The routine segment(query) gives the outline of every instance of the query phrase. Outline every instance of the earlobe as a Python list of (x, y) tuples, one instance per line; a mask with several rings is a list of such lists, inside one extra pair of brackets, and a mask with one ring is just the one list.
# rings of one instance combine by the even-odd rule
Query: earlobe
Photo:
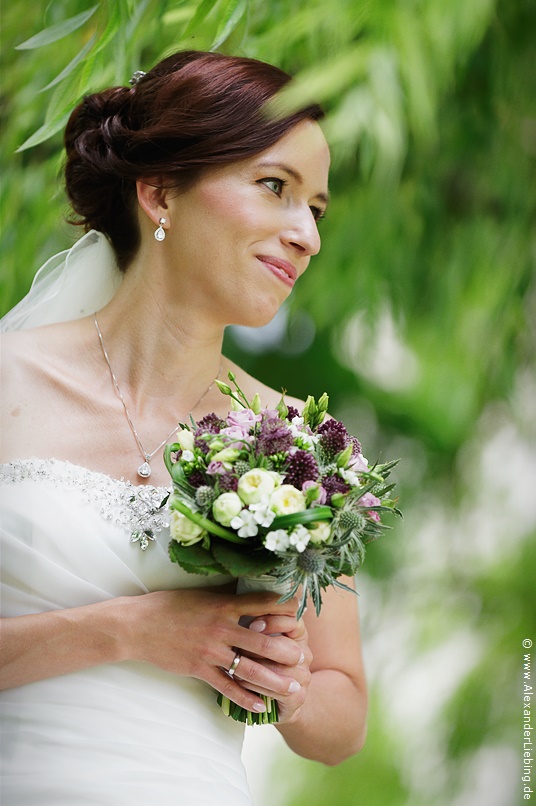
[(138, 201), (141, 208), (153, 223), (158, 224), (163, 217), (165, 219), (168, 211), (167, 198), (167, 189), (156, 184), (144, 182), (140, 180), (136, 180), (136, 189)]

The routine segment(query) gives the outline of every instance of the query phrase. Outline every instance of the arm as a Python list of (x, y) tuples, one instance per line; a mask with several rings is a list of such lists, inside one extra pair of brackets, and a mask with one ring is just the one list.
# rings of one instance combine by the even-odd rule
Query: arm
[[(239, 617), (248, 614), (258, 616), (268, 611), (295, 620), (297, 600), (278, 605), (278, 595), (269, 593), (250, 594), (239, 597), (209, 588), (154, 592), (137, 596), (121, 597), (82, 607), (2, 619), (0, 688), (9, 688), (103, 664), (129, 660), (149, 662), (168, 672), (202, 679), (226, 696), (249, 710), (264, 710), (264, 705), (257, 695), (243, 688), (226, 674), (236, 653), (235, 649), (276, 664), (279, 669), (295, 667), (303, 653), (297, 641), (285, 636), (266, 636), (238, 625)], [(286, 694), (290, 678), (272, 673), (258, 661), (248, 658), (243, 664), (247, 673), (275, 696)]]
[[(308, 642), (312, 655), (310, 684), (303, 704), (286, 723), (277, 727), (291, 749), (302, 756), (332, 765), (339, 763), (360, 750), (365, 742), (367, 702), (366, 684), (361, 651), (357, 599), (349, 592), (328, 588), (323, 597), (324, 601), (320, 617), (310, 607), (304, 618), (308, 634)], [(344, 578), (343, 582), (354, 588), (353, 580)]]
[[(286, 616), (266, 615), (250, 625), (250, 629), (261, 629), (267, 634), (281, 632), (297, 641), (305, 654), (305, 663), (292, 668), (264, 662), (273, 672), (296, 679), (301, 685), (298, 691), (290, 690), (282, 697), (278, 697), (280, 721), (276, 726), (291, 749), (300, 755), (330, 765), (339, 763), (360, 750), (365, 740), (367, 700), (365, 679), (360, 644), (357, 598), (348, 592), (330, 588), (323, 595), (323, 605), (320, 618), (311, 607), (299, 622)], [(345, 583), (354, 588), (353, 579), (343, 578)], [(260, 693), (269, 694), (271, 692), (256, 688)]]

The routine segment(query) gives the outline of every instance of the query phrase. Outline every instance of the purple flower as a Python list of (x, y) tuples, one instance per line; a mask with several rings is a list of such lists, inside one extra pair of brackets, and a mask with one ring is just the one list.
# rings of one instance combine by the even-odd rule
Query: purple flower
[(362, 451), (362, 447), (360, 442), (356, 437), (352, 436), (350, 436), (350, 440), (352, 443), (353, 448), (352, 449), (352, 454), (353, 456), (360, 455)]
[(218, 485), (221, 492), (227, 492), (231, 491), (236, 492), (238, 487), (238, 478), (234, 475), (230, 473), (222, 474), (218, 480)]
[(219, 433), (221, 429), (226, 426), (226, 422), (223, 420), (215, 413), (209, 413), (196, 423), (196, 432), (215, 434)]
[(350, 485), (343, 481), (339, 476), (332, 475), (330, 476), (326, 476), (322, 481), (322, 486), (326, 494), (326, 504), (330, 506), (332, 495), (336, 493), (348, 493), (351, 489)]
[(204, 476), (201, 471), (197, 470), (193, 472), (188, 477), (188, 481), (194, 488), (198, 488), (205, 485), (206, 481)]
[(331, 419), (318, 426), (317, 433), (320, 438), (319, 443), (322, 450), (328, 460), (333, 459), (346, 448), (350, 441), (350, 437), (343, 423), (337, 420)]
[(263, 413), (259, 435), (257, 441), (257, 453), (268, 456), (278, 453), (289, 451), (293, 444), (293, 436), (288, 426), (280, 420), (277, 411), (273, 417), (271, 411), (266, 410)]
[(217, 475), (224, 474), (227, 472), (225, 467), (223, 463), (219, 461), (211, 461), (208, 466), (206, 470), (207, 475)]
[(287, 420), (291, 421), (296, 417), (300, 416), (298, 409), (293, 406), (288, 406)]
[(313, 455), (304, 450), (296, 450), (289, 458), (288, 466), (284, 482), (293, 485), (298, 489), (302, 489), (305, 482), (310, 481), (317, 481), (319, 474), (319, 469), (316, 461)]

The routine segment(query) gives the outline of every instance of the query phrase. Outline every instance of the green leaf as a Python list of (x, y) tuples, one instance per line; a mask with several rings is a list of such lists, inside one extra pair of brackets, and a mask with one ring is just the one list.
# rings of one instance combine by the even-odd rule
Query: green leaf
[(48, 84), (39, 91), (43, 92), (57, 85), (71, 73), (79, 63), (83, 61), (83, 60), (94, 44), (96, 39), (96, 34), (93, 35), (79, 52), (57, 76)]
[(88, 10), (68, 19), (61, 23), (44, 29), (37, 34), (17, 46), (17, 50), (35, 49), (49, 44), (63, 38), (83, 25), (92, 16), (99, 6), (99, 3)]
[(217, 50), (230, 35), (236, 27), (247, 9), (248, 4), (248, 0), (229, 0), (225, 9), (221, 15), (221, 19), (213, 42), (210, 48), (211, 52)]
[(117, 3), (111, 3), (111, 13), (105, 29), (99, 39), (95, 52), (96, 54), (100, 52), (109, 44), (119, 31), (122, 22), (121, 9), (120, 5)]
[(226, 568), (229, 573), (236, 577), (249, 576), (259, 576), (272, 570), (279, 560), (272, 553), (265, 550), (249, 551), (240, 550), (228, 544), (217, 541), (213, 541), (212, 546), (212, 554), (220, 564)]
[(65, 126), (72, 110), (70, 106), (67, 110), (63, 110), (55, 117), (43, 125), (26, 140), (16, 151), (16, 153), (21, 152), (38, 144), (48, 139)]
[(296, 525), (332, 519), (333, 515), (331, 508), (326, 506), (320, 506), (299, 512), (281, 516), (277, 516), (272, 523), (271, 529), (287, 528)]
[(181, 40), (183, 40), (193, 32), (206, 17), (219, 0), (202, 0), (195, 13), (186, 27), (182, 35)]
[(183, 546), (173, 539), (169, 545), (169, 555), (171, 560), (179, 565), (190, 573), (206, 574), (227, 574), (226, 569), (219, 564), (214, 558), (211, 553), (204, 549), (200, 543), (189, 546)]

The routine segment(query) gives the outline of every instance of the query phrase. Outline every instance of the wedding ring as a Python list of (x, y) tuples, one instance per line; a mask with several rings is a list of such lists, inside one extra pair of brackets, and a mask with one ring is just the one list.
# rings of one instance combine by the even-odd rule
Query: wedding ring
[(241, 654), (237, 653), (234, 658), (227, 672), (228, 676), (232, 678), (233, 678), (236, 670), (241, 659)]

